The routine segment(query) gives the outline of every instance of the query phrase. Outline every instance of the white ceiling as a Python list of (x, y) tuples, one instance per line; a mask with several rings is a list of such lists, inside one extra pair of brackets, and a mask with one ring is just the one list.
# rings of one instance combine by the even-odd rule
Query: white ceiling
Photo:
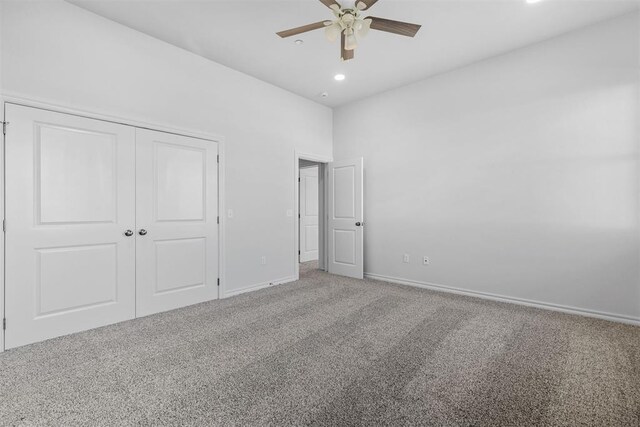
[[(421, 24), (422, 28), (414, 39), (373, 30), (356, 51), (354, 60), (345, 62), (340, 61), (339, 42), (332, 44), (325, 40), (322, 29), (285, 40), (275, 35), (277, 31), (332, 18), (331, 11), (318, 0), (293, 0), (281, 1), (259, 0), (198, 0), (137, 0), (68, 0), (74, 4), (159, 39), (326, 105), (336, 106), (397, 87), (524, 46), (600, 21), (638, 9), (639, 0), (544, 0), (535, 4), (527, 4), (525, 0), (381, 0), (368, 11), (374, 16)], [(340, 72), (348, 76), (344, 82), (335, 82), (333, 76)], [(304, 39), (304, 45), (295, 45), (294, 39)], [(330, 95), (325, 100), (319, 96), (325, 91)]]

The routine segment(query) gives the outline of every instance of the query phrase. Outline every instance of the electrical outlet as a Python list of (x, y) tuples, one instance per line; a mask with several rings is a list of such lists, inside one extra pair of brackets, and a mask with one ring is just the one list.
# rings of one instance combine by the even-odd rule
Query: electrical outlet
[(423, 265), (430, 265), (430, 258), (426, 256), (424, 256), (423, 259)]
[(410, 258), (409, 254), (404, 254), (403, 257), (403, 263), (408, 263), (410, 262)]
[(290, 210), (290, 209), (286, 211), (286, 216), (288, 217), (292, 217), (293, 215), (293, 210)]
[(266, 260), (266, 256), (262, 256), (261, 259), (261, 263), (262, 265), (266, 265), (267, 261)]

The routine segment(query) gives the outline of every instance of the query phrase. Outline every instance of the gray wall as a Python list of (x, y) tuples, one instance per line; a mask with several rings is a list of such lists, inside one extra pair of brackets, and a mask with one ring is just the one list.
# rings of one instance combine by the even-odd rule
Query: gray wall
[[(590, 27), (334, 110), (334, 159), (365, 157), (365, 272), (387, 277), (433, 284), (604, 313), (631, 319), (640, 319), (639, 262), (640, 258), (639, 223), (639, 95), (638, 14), (632, 14)], [(422, 266), (423, 255), (431, 257), (431, 266)], [(403, 252), (411, 255), (410, 264), (403, 263)]]

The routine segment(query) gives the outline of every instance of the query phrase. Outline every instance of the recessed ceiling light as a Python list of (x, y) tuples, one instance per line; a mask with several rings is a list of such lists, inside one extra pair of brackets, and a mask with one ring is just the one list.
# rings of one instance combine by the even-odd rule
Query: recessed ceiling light
[(335, 80), (337, 81), (341, 81), (345, 80), (346, 76), (343, 74), (336, 74), (334, 77)]
[(296, 39), (294, 43), (297, 45), (301, 45), (304, 44), (304, 41), (300, 39)]
[(542, 0), (527, 0), (525, 1), (529, 4), (532, 4), (540, 2)]
[(328, 98), (329, 96), (328, 92), (323, 92), (319, 95), (323, 98)]

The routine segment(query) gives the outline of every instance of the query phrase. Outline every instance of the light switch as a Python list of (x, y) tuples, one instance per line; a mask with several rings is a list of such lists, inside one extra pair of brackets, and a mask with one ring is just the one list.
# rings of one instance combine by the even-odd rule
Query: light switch
[(234, 217), (234, 213), (232, 209), (228, 209), (228, 218), (232, 218)]

